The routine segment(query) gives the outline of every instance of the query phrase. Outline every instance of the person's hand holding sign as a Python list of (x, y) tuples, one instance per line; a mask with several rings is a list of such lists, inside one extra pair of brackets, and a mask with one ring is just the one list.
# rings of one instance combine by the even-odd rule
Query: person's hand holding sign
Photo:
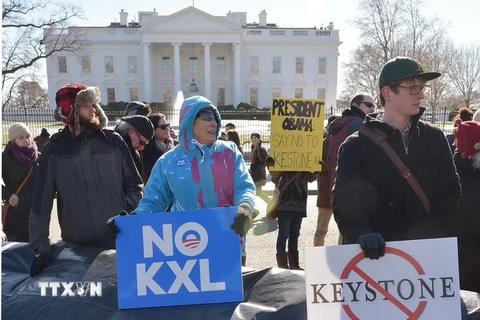
[(385, 241), (380, 233), (369, 233), (360, 236), (357, 241), (363, 251), (366, 258), (373, 259), (378, 259), (385, 255)]
[(240, 205), (239, 207), (238, 205), (238, 210), (237, 214), (234, 219), (234, 221), (231, 227), (235, 232), (241, 236), (244, 236), (248, 231), (251, 227), (252, 223), (251, 218), (252, 214), (252, 210), (248, 206), (244, 205)]
[[(114, 220), (116, 216), (112, 216), (114, 217), (110, 217), (107, 221), (107, 225), (113, 234), (116, 236), (116, 235), (119, 231), (118, 227), (115, 225), (115, 221)], [(121, 210), (118, 216), (125, 216), (130, 214), (127, 211), (123, 210)]]

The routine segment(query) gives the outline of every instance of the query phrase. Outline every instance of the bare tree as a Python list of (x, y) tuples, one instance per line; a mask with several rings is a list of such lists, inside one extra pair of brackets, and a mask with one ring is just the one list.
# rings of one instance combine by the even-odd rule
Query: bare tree
[(38, 81), (24, 81), (16, 86), (16, 91), (13, 96), (12, 103), (14, 108), (33, 109), (44, 108), (48, 108), (48, 93), (46, 89), (42, 88)]
[[(81, 38), (82, 34), (74, 28), (67, 28), (68, 23), (74, 18), (83, 19), (83, 10), (76, 5), (62, 2), (58, 3), (45, 0), (4, 0), (2, 11), (2, 88), (4, 100), (11, 100), (10, 94), (15, 91), (14, 85), (18, 84), (29, 74), (28, 70), (35, 67), (37, 62), (59, 52), (80, 52), (85, 45)], [(22, 80), (18, 80), (20, 76)]]
[(358, 19), (353, 22), (360, 29), (362, 40), (372, 45), (376, 45), (380, 47), (383, 53), (382, 61), (385, 62), (392, 58), (395, 51), (396, 43), (396, 39), (395, 35), (399, 33), (402, 12), (403, 0), (360, 0), (358, 6), (360, 14)]
[(448, 72), (449, 78), (457, 91), (463, 98), (464, 103), (466, 107), (470, 107), (477, 97), (476, 91), (480, 90), (480, 44), (467, 46), (463, 45), (452, 49), (452, 53), (448, 65)]

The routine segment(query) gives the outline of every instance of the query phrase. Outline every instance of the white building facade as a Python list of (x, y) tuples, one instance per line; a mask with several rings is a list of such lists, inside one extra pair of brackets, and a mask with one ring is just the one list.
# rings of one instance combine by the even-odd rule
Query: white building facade
[(263, 10), (259, 15), (259, 23), (246, 23), (246, 12), (230, 12), (223, 16), (213, 16), (194, 7), (188, 7), (171, 15), (161, 16), (155, 11), (138, 13), (139, 21), (128, 23), (128, 12), (120, 11), (120, 23), (113, 23), (107, 27), (74, 27), (57, 31), (64, 33), (78, 33), (87, 45), (81, 53), (58, 52), (47, 59), (47, 68), (50, 108), (55, 109), (55, 92), (67, 82), (81, 82), (89, 86), (94, 85), (100, 87), (102, 103), (106, 104), (110, 101), (129, 101), (164, 102), (172, 106), (178, 91), (183, 91), (185, 97), (203, 95), (219, 106), (230, 105), (236, 106), (242, 101), (259, 108), (270, 106), (272, 97), (283, 97), (317, 99), (326, 99), (326, 107), (335, 106), (337, 88), (339, 33), (331, 22), (327, 28), (282, 28), (274, 24), (267, 24), (267, 13)]

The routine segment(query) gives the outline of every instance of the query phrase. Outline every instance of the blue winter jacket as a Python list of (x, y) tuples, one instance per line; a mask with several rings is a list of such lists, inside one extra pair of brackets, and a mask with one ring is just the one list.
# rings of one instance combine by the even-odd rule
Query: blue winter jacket
[(196, 96), (185, 100), (181, 107), (180, 116), (179, 145), (165, 154), (157, 161), (152, 170), (151, 175), (145, 188), (145, 194), (134, 213), (141, 214), (163, 212), (173, 202), (171, 211), (182, 211), (217, 207), (246, 205), (252, 209), (254, 205), (255, 195), (255, 186), (249, 174), (241, 153), (233, 143), (218, 140), (211, 144), (202, 147), (193, 143), (193, 127), (196, 115), (201, 109), (213, 109), (217, 124), (217, 137), (221, 126), (221, 118), (217, 109), (207, 98)]

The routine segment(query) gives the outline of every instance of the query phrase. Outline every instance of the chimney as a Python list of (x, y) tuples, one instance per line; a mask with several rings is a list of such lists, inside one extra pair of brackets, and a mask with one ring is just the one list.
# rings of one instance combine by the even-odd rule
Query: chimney
[(122, 8), (120, 13), (119, 11), (120, 17), (120, 25), (123, 26), (127, 26), (128, 17), (128, 13), (126, 12), (125, 12)]
[(259, 26), (262, 27), (266, 27), (267, 25), (267, 18), (266, 20), (267, 14), (265, 10), (261, 10), (263, 11), (259, 14)]

